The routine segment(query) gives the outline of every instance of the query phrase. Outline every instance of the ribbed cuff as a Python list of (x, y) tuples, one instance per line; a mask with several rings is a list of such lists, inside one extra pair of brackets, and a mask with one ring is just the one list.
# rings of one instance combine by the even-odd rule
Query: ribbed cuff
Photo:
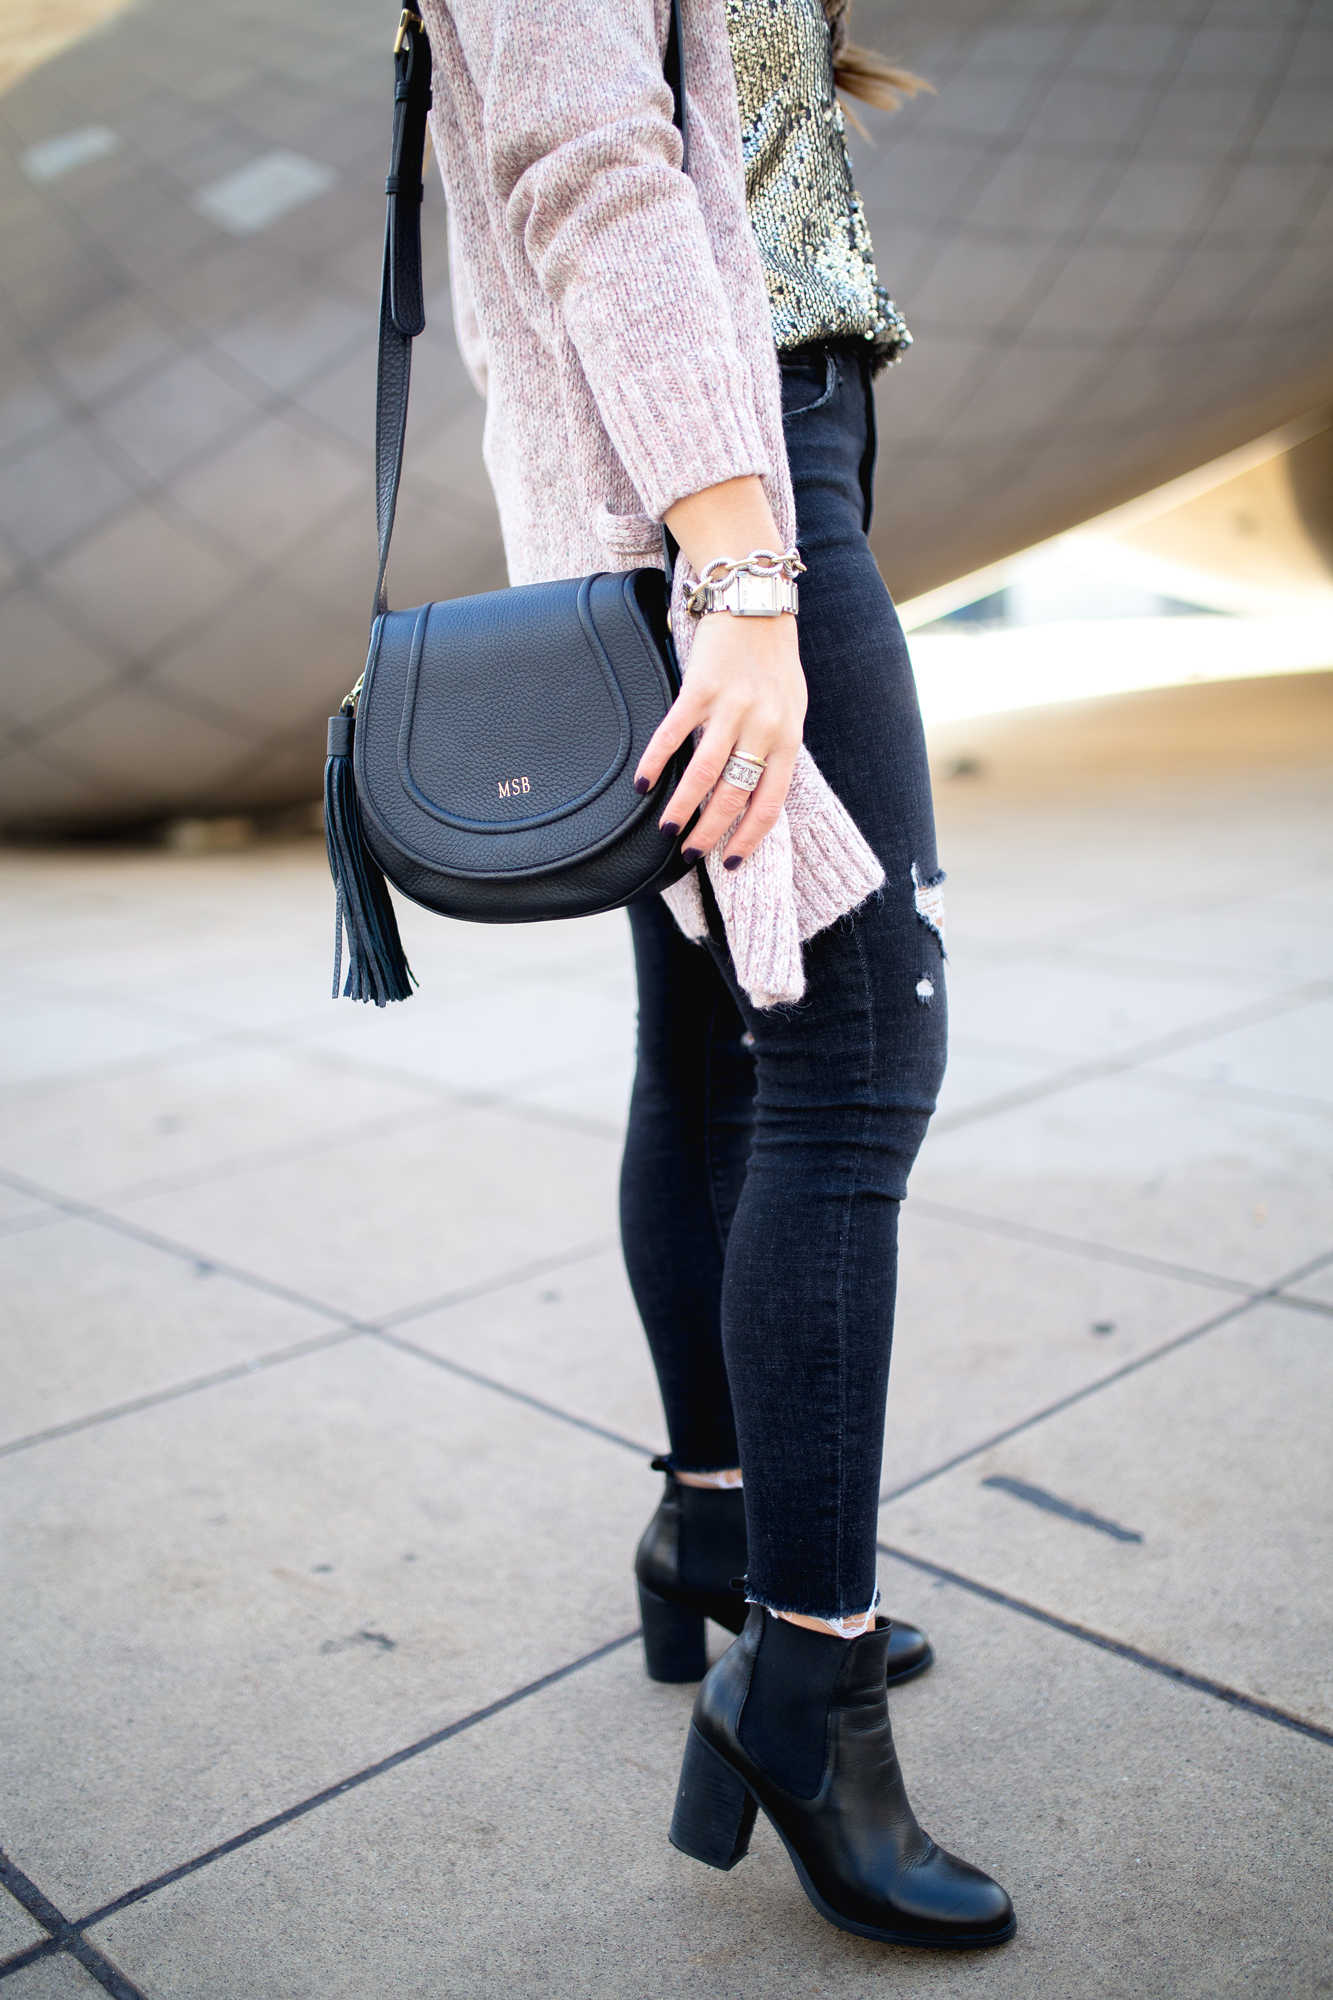
[(799, 756), (787, 805), (792, 831), (793, 875), (799, 936), (804, 943), (855, 909), (884, 884), (885, 871), (849, 813), (827, 783), (804, 747)]
[(841, 806), (793, 829), (793, 870), (796, 888), (798, 929), (801, 939), (806, 942), (858, 907), (885, 884), (885, 871)]
[(748, 365), (732, 346), (698, 348), (655, 361), (652, 365), (594, 385), (603, 422), (648, 514), (659, 521), (676, 501), (727, 480), (750, 475), (765, 476), (772, 470), (755, 415), (753, 386)]
[(793, 862), (790, 823), (785, 812), (737, 872), (724, 871), (721, 865), (724, 843), (719, 843), (704, 863), (723, 921), (736, 977), (753, 1004), (761, 1010), (801, 999), (805, 983), (792, 874)]

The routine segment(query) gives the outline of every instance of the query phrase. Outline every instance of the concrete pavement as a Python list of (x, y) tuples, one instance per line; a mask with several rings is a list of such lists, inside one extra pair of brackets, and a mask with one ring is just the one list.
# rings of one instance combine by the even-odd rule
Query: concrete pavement
[(629, 1555), (658, 1486), (645, 1458), (663, 1440), (653, 1381), (615, 1249), (614, 1183), (632, 1047), (633, 996), (623, 918), (501, 932), (404, 916), (420, 995), (381, 1016), (327, 1000), (332, 900), (316, 840), (199, 855), (127, 848), (6, 851), (0, 1176), (5, 1637), (0, 1985), (6, 2000), (103, 1992), (161, 2000), (528, 1995), (630, 2000), (891, 1993), (1296, 1999), (1332, 1992), (1327, 1899), (1333, 1709), (1328, 1438), (1333, 1406), (1333, 850), (1328, 676), (1298, 691), (1190, 689), (983, 726), (937, 744), (942, 855), (949, 870), (953, 1066), (903, 1217), (904, 1279), (884, 1476), (882, 1585), (889, 1605), (930, 1630), (939, 1663), (892, 1700), (904, 1766), (924, 1824), (1007, 1883), (1020, 1910), (1016, 1942), (981, 1958), (904, 1953), (840, 1935), (811, 1912), (770, 1829), (727, 1877), (687, 1863), (665, 1840), (690, 1691), (648, 1684), (637, 1650)]

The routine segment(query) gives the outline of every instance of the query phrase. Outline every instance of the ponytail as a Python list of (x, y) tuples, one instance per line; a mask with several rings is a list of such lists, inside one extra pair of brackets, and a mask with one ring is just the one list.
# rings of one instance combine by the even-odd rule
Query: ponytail
[(824, 0), (824, 10), (830, 24), (835, 86), (845, 96), (857, 98), (879, 109), (890, 111), (897, 109), (903, 99), (934, 88), (925, 80), (895, 65), (877, 53), (852, 44), (848, 38), (848, 15), (850, 0)]

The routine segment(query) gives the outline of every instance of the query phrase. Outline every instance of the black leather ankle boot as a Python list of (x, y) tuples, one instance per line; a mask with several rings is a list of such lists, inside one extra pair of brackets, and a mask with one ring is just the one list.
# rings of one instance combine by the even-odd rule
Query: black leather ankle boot
[[(744, 1627), (748, 1609), (742, 1589), (731, 1587), (747, 1570), (747, 1546), (742, 1489), (708, 1489), (682, 1485), (659, 1460), (654, 1463), (667, 1472), (663, 1499), (639, 1543), (635, 1561), (647, 1672), (652, 1679), (665, 1682), (699, 1681), (707, 1671), (705, 1621), (709, 1618), (738, 1635)], [(924, 1671), (934, 1659), (927, 1637), (913, 1626), (894, 1620), (891, 1625), (886, 1665), (886, 1685), (897, 1685)]]
[(663, 1497), (638, 1546), (635, 1563), (647, 1672), (652, 1679), (667, 1682), (700, 1681), (707, 1670), (704, 1621), (708, 1618), (739, 1634), (748, 1612), (742, 1588), (732, 1586), (743, 1577), (748, 1559), (742, 1489), (709, 1489), (683, 1485), (667, 1470)]
[(778, 1830), (811, 1903), (832, 1923), (858, 1935), (893, 1944), (960, 1949), (1001, 1943), (1017, 1926), (1009, 1896), (990, 1877), (941, 1849), (919, 1827), (907, 1797), (892, 1740), (885, 1688), (887, 1625), (850, 1642), (793, 1625), (752, 1606), (742, 1637), (707, 1674), (696, 1700), (669, 1838), (679, 1850), (713, 1867), (729, 1869), (745, 1855), (759, 1806)]

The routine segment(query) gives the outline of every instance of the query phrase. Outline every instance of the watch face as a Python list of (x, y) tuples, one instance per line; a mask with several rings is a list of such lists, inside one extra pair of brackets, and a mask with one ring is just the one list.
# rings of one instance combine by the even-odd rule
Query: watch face
[(748, 572), (740, 572), (735, 580), (738, 590), (736, 608), (743, 615), (761, 616), (779, 614), (782, 608), (780, 587), (785, 580), (777, 575), (757, 576)]

